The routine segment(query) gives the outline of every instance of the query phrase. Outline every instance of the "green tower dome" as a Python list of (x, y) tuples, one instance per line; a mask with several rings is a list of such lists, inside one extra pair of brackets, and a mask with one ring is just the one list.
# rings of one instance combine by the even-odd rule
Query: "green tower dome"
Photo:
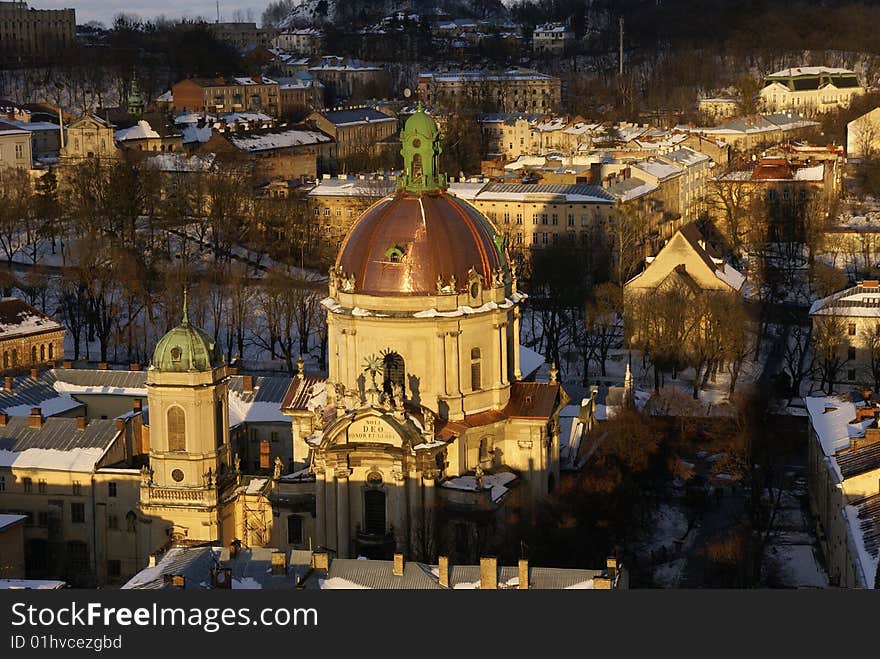
[(184, 310), (182, 323), (168, 332), (158, 341), (152, 357), (151, 367), (159, 371), (174, 372), (201, 371), (209, 371), (224, 364), (224, 360), (213, 338), (205, 332), (189, 324), (186, 302), (186, 294), (184, 294)]
[(446, 175), (439, 172), (439, 158), (441, 151), (441, 134), (433, 118), (428, 115), (419, 103), (417, 110), (405, 123), (401, 136), (402, 148), (400, 152), (404, 160), (404, 170), (400, 180), (400, 187), (411, 192), (425, 192), (445, 189), (447, 185)]

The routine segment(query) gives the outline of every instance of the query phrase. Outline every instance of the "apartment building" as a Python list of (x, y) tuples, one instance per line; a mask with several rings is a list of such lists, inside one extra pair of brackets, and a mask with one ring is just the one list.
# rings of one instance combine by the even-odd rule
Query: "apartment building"
[(760, 103), (764, 111), (773, 112), (792, 110), (807, 116), (813, 116), (849, 106), (853, 97), (865, 93), (865, 89), (856, 73), (848, 69), (819, 66), (782, 69), (765, 77), (760, 92)]
[(193, 78), (177, 82), (172, 88), (172, 108), (177, 111), (191, 111), (218, 113), (227, 113), (245, 111), (263, 112), (272, 116), (279, 116), (281, 112), (281, 97), (279, 84), (275, 80), (259, 77), (237, 77), (219, 78)]
[(74, 44), (76, 28), (75, 10), (71, 8), (67, 9), (35, 9), (20, 1), (1, 1), (0, 6), (0, 62), (12, 63), (38, 61), (48, 61), (59, 56), (67, 48)]
[(441, 72), (424, 72), (419, 75), (418, 88), (420, 98), (425, 104), (452, 107), (460, 106), (485, 112), (520, 112), (547, 113), (557, 111), (561, 103), (562, 87), (560, 78), (528, 69), (511, 69), (506, 71), (468, 70)]

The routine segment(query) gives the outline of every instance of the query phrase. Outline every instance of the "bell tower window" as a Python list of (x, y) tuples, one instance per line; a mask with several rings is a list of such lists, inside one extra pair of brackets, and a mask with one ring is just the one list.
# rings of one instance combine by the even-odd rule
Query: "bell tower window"
[(169, 409), (167, 413), (167, 427), (168, 445), (169, 451), (186, 451), (185, 424), (185, 416), (184, 412), (180, 407), (174, 406)]

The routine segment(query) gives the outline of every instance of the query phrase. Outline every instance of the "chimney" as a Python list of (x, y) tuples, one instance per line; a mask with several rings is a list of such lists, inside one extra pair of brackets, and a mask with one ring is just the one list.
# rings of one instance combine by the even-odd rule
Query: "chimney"
[(39, 377), (39, 369), (37, 368), (32, 368), (30, 371), (30, 377), (33, 379), (38, 379)]
[(132, 403), (132, 409), (134, 412), (138, 412), (142, 410), (142, 400), (140, 399), (134, 399)]
[(529, 563), (527, 558), (520, 558), (518, 562), (518, 567), (519, 589), (529, 589)]
[(271, 567), (273, 575), (286, 575), (287, 571), (287, 562), (285, 552), (277, 551), (271, 554)]
[(612, 556), (607, 558), (606, 563), (606, 570), (608, 577), (612, 580), (616, 578), (618, 571), (618, 565), (617, 558)]
[(9, 418), (7, 413), (5, 412), (0, 412), (0, 427), (6, 427), (8, 424), (8, 420)]
[(593, 578), (593, 590), (612, 590), (612, 579), (606, 576), (597, 576)]
[(242, 380), (243, 392), (248, 393), (252, 393), (254, 390), (254, 379), (252, 375), (243, 375)]
[(62, 368), (67, 369), (72, 369), (73, 367), (73, 362), (70, 360), (63, 360), (62, 364)]
[(32, 407), (31, 412), (29, 416), (29, 428), (33, 428), (38, 429), (42, 428), (44, 420), (40, 407)]
[(185, 576), (181, 575), (172, 575), (170, 581), (172, 588), (185, 589), (186, 585), (186, 580)]
[(130, 363), (129, 368), (130, 371), (140, 371), (141, 369), (141, 364), (139, 363)]
[(449, 588), (449, 579), (450, 575), (449, 568), (449, 557), (442, 555), (438, 557), (438, 575), (439, 585), (442, 587)]
[(498, 586), (497, 561), (497, 557), (481, 557), (480, 562), (480, 589), (487, 589), (496, 590)]
[(97, 366), (98, 370), (108, 370), (108, 363), (106, 362), (99, 362)]
[(311, 567), (315, 570), (329, 571), (329, 554), (325, 551), (315, 551), (312, 555)]
[(4, 385), (5, 390), (10, 391), (12, 391), (14, 387), (14, 378), (10, 376), (6, 376), (5, 378)]
[(77, 419), (77, 430), (80, 431), (84, 431), (87, 425), (87, 420), (85, 416), (78, 416)]

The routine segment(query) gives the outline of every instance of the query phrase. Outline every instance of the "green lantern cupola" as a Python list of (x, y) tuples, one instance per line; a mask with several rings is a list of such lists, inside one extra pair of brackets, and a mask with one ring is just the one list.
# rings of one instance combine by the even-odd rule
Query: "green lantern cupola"
[(404, 172), (401, 179), (400, 188), (413, 192), (436, 191), (447, 187), (446, 175), (439, 173), (439, 156), (442, 150), (440, 132), (434, 120), (426, 114), (420, 103), (417, 110), (406, 122), (401, 137), (402, 145), (401, 154), (404, 159)]
[(173, 372), (208, 371), (224, 365), (224, 359), (213, 338), (205, 332), (189, 323), (186, 292), (184, 289), (182, 322), (178, 326), (172, 329), (159, 340), (155, 348), (150, 367), (159, 371)]

